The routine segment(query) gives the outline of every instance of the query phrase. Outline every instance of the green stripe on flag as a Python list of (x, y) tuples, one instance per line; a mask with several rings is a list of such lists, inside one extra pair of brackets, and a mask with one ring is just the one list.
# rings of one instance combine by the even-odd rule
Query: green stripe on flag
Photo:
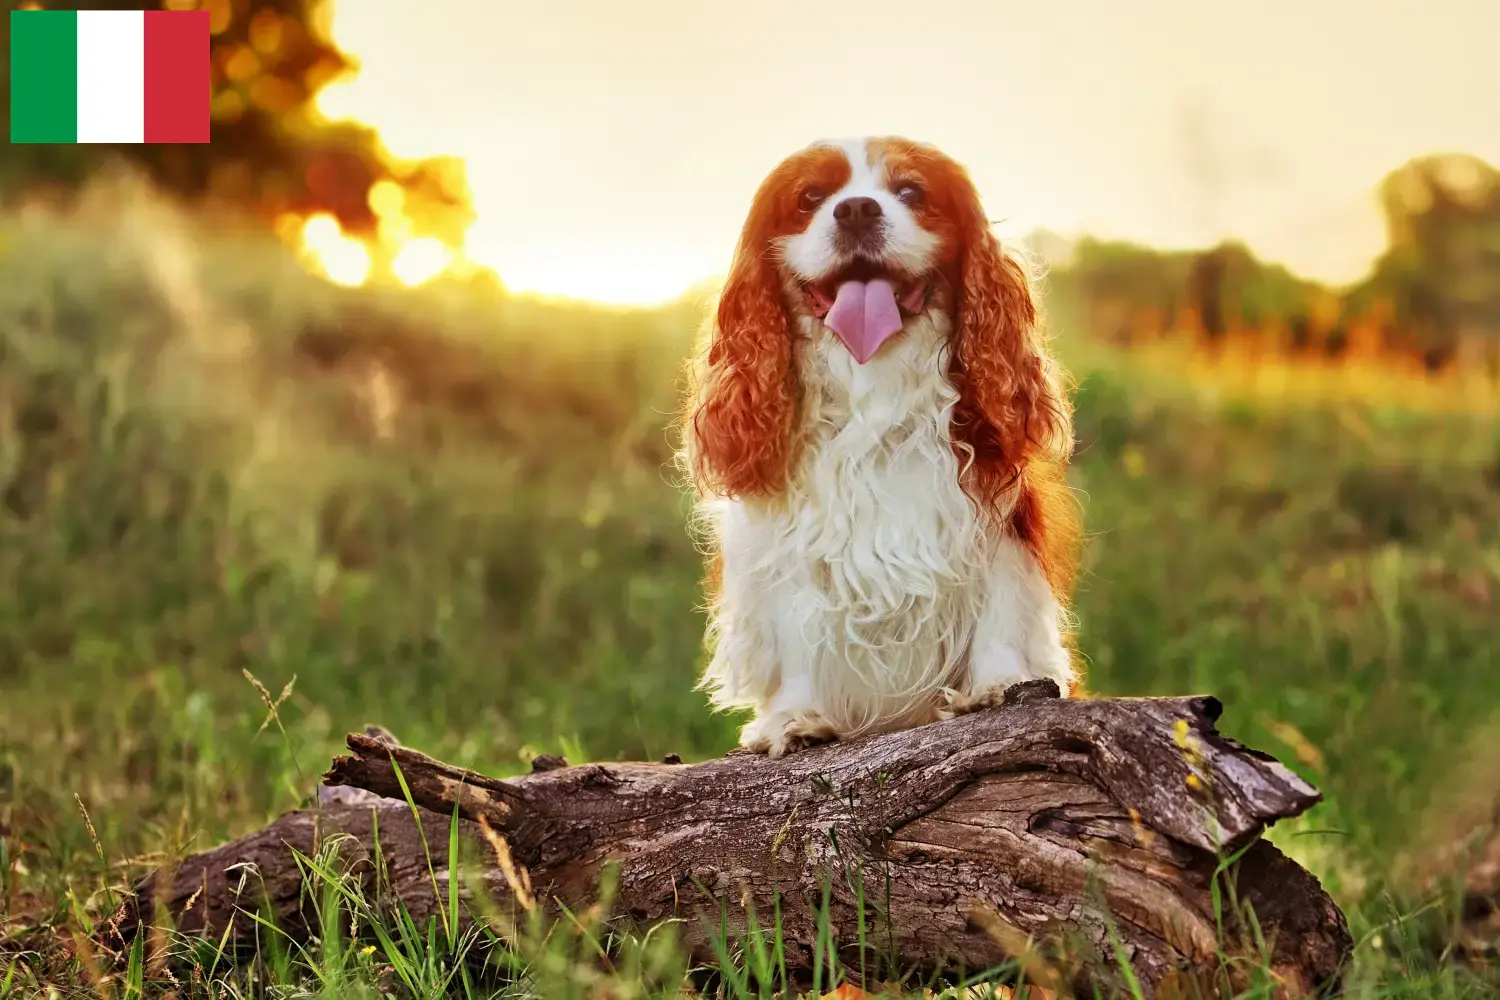
[(77, 141), (77, 14), (73, 11), (11, 11), (10, 16), (11, 38), (10, 49), (11, 120), (9, 140), (13, 143), (73, 143)]

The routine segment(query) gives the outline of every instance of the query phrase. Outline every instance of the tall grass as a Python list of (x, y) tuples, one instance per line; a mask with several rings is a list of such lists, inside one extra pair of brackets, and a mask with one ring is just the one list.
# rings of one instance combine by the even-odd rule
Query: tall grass
[[(167, 855), (206, 847), (304, 801), (345, 731), (379, 721), (409, 743), (454, 762), (501, 774), (541, 751), (588, 759), (712, 756), (732, 746), (736, 720), (710, 715), (693, 686), (700, 648), (699, 560), (684, 530), (685, 505), (670, 472), (666, 423), (700, 304), (646, 313), (555, 306), (454, 285), (407, 293), (339, 290), (313, 280), (279, 249), (221, 226), (189, 221), (131, 190), (107, 186), (68, 215), (15, 211), (0, 219), (0, 867), (4, 867), (0, 995), (102, 990), (68, 933), (99, 917), (132, 875)], [(1484, 770), (1458, 766), (1500, 718), (1500, 434), (1491, 417), (1426, 412), (1379, 394), (1267, 406), (1104, 350), (1065, 324), (1060, 346), (1080, 376), (1078, 487), (1092, 532), (1078, 612), (1093, 690), (1127, 694), (1214, 692), (1227, 701), (1226, 732), (1279, 755), (1326, 791), (1327, 802), (1274, 838), (1321, 876), (1348, 909), (1360, 940), (1355, 995), (1477, 997), (1496, 986), (1447, 947), (1457, 915), (1443, 876), (1409, 863), (1470, 833), (1433, 822), (1434, 803), (1500, 794)], [(406, 994), (497, 989), (516, 995), (665, 995), (682, 987), (668, 937), (636, 943), (630, 970), (598, 974), (578, 937), (554, 959), (538, 948), (499, 986), (463, 980), (454, 959), (473, 943), (386, 921), (376, 939), (347, 937), (350, 913), (369, 931), (377, 922), (314, 857), (308, 870), (343, 915), (307, 953), (281, 947), (269, 929), (264, 963), (235, 971), (209, 953), (177, 995)], [(737, 983), (775, 934), (760, 942), (728, 942), (716, 989), (747, 996)], [(115, 995), (175, 988), (141, 957)], [(248, 672), (280, 706), (274, 724)]]

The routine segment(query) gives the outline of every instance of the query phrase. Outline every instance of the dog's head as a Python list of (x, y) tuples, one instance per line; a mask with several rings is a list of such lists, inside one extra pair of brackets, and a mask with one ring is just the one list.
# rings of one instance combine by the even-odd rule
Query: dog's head
[(836, 338), (860, 365), (877, 361), (913, 318), (933, 310), (946, 313), (949, 341), (935, 348), (947, 353), (947, 369), (960, 398), (950, 419), (956, 447), (965, 453), (968, 484), (978, 500), (992, 500), (1018, 477), (1027, 460), (1038, 453), (1064, 458), (1071, 445), (1071, 417), (1038, 328), (1037, 311), (1025, 265), (996, 240), (967, 170), (932, 146), (894, 137), (814, 143), (777, 164), (755, 194), (696, 370), (686, 429), (695, 482), (703, 493), (731, 496), (769, 496), (783, 489), (795, 458), (798, 407), (801, 399), (802, 330)]

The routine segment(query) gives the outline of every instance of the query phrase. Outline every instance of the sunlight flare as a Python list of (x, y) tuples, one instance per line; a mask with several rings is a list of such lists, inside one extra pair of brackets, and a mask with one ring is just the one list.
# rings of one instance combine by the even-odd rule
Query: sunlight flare
[(371, 258), (368, 248), (360, 241), (346, 235), (335, 218), (327, 213), (319, 213), (305, 219), (300, 230), (300, 240), (305, 258), (311, 261), (321, 273), (334, 283), (351, 287), (365, 284), (370, 272)]

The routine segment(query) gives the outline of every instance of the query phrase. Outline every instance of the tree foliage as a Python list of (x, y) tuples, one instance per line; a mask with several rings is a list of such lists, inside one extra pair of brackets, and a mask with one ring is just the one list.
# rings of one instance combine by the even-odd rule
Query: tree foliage
[(1083, 239), (1076, 245), (1071, 264), (1053, 275), (1054, 286), (1082, 299), (1092, 311), (1094, 325), (1104, 325), (1106, 334), (1122, 342), (1136, 342), (1185, 325), (1211, 343), (1221, 340), (1231, 331), (1262, 330), (1279, 319), (1287, 323), (1304, 312), (1319, 290), (1315, 283), (1297, 277), (1284, 267), (1260, 261), (1244, 244), (1231, 240), (1204, 251), (1160, 251), (1134, 243)]
[(1120, 342), (1133, 343), (1183, 329), (1212, 345), (1231, 335), (1296, 352), (1342, 355), (1361, 332), (1368, 348), (1414, 358), (1433, 369), (1454, 362), (1500, 369), (1500, 171), (1472, 155), (1448, 154), (1418, 158), (1389, 173), (1378, 189), (1387, 224), (1388, 246), (1364, 280), (1343, 291), (1297, 276), (1284, 267), (1259, 260), (1241, 243), (1229, 241), (1203, 251), (1159, 251), (1136, 244), (1083, 239), (1074, 248), (1071, 264), (1053, 273), (1054, 287), (1077, 298), (1090, 312), (1090, 326)]
[(1379, 190), (1387, 221), (1389, 246), (1369, 275), (1349, 296), (1356, 309), (1368, 309), (1381, 302), (1388, 303), (1395, 327), (1416, 347), (1440, 363), (1461, 350), (1476, 348), (1485, 355), (1494, 355), (1500, 346), (1500, 171), (1476, 157), (1463, 154), (1445, 154), (1414, 159), (1386, 177)]

